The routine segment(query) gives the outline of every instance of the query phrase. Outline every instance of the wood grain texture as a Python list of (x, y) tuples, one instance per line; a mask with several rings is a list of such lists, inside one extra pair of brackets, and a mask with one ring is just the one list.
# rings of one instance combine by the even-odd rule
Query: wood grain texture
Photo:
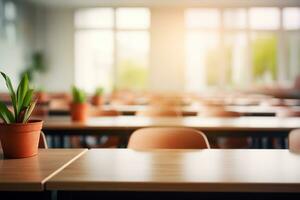
[(1, 151), (0, 154), (0, 191), (42, 191), (44, 188), (44, 183), (50, 178), (62, 169), (71, 162), (77, 158), (81, 155), (88, 150), (82, 149), (40, 149), (38, 155), (32, 157), (21, 159), (4, 159)]
[(72, 122), (69, 117), (50, 117), (44, 120), (43, 131), (52, 130), (52, 131), (59, 130), (104, 130), (108, 131), (113, 130), (134, 130), (146, 127), (186, 127), (195, 128), (204, 131), (206, 130), (211, 131), (219, 130), (240, 131), (288, 131), (293, 129), (300, 128), (300, 118), (294, 117), (285, 118), (271, 117), (243, 117), (223, 118), (213, 117), (209, 118), (201, 117), (160, 117), (154, 118), (135, 116), (121, 116), (117, 117), (95, 117), (89, 118), (85, 123)]
[(126, 149), (94, 149), (89, 151), (52, 178), (46, 184), (46, 189), (51, 190), (69, 190), (92, 191), (184, 191), (207, 192), (300, 192), (300, 154), (292, 153), (287, 150), (181, 150), (163, 150), (137, 151)]

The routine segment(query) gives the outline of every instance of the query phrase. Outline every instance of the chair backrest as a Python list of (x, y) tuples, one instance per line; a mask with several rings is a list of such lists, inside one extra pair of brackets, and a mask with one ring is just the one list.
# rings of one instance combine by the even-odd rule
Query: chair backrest
[(113, 116), (111, 117), (115, 116), (118, 116), (122, 114), (119, 111), (111, 109), (107, 110), (92, 109), (89, 111), (89, 115), (95, 117), (102, 117), (100, 116), (106, 117), (104, 116), (108, 117)]
[(41, 131), (39, 142), (39, 148), (48, 149), (47, 141), (46, 138), (45, 134)]
[(208, 107), (204, 109), (199, 112), (198, 115), (202, 117), (240, 117), (241, 115), (240, 113), (231, 111), (228, 111), (221, 107)]
[(281, 108), (283, 109), (278, 109), (280, 110), (276, 111), (276, 116), (279, 117), (300, 117), (300, 112), (298, 111), (294, 111), (288, 108)]
[(300, 151), (300, 129), (294, 129), (296, 130), (292, 130), (289, 134), (288, 141), (289, 145), (289, 149), (292, 151)]
[(152, 107), (148, 107), (147, 109), (138, 111), (136, 113), (137, 116), (154, 117), (178, 117), (182, 116), (182, 114), (179, 110), (179, 109), (172, 107), (163, 107), (159, 106), (155, 107), (154, 106)]
[(143, 129), (136, 130), (131, 136), (128, 144), (128, 148), (144, 150), (142, 149), (199, 149), (210, 148), (210, 146), (206, 136), (201, 132), (193, 129), (187, 128), (141, 128)]

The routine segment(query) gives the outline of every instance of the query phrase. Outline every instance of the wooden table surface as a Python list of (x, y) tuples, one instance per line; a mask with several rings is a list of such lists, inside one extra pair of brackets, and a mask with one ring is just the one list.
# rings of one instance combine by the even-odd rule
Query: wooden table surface
[(46, 190), (111, 191), (184, 191), (207, 192), (300, 192), (300, 154), (290, 152), (287, 150), (215, 150), (211, 149), (203, 150), (160, 150), (138, 151), (126, 149), (93, 149), (86, 153), (49, 180), (46, 184)]
[[(229, 105), (224, 107), (226, 110), (231, 111), (238, 112), (245, 116), (275, 116), (276, 112), (282, 107), (278, 106), (262, 106), (258, 105), (250, 106), (245, 106)], [(118, 111), (124, 115), (135, 115), (135, 113), (139, 111), (147, 109), (147, 105), (104, 105), (100, 108), (105, 109), (113, 109)], [(194, 105), (190, 105), (192, 106), (183, 106), (182, 109), (182, 114), (185, 116), (194, 116), (198, 114), (200, 112), (202, 107), (200, 106)], [(50, 109), (50, 114), (51, 116), (60, 115), (69, 115), (69, 108), (63, 108), (59, 109), (57, 108), (55, 109)], [(289, 108), (295, 111), (300, 111), (300, 106), (290, 106)]]
[(162, 126), (169, 127), (189, 127), (199, 129), (204, 131), (207, 130), (211, 130), (218, 131), (216, 130), (243, 131), (278, 131), (282, 130), (287, 131), (298, 128), (300, 128), (300, 118), (294, 117), (285, 118), (273, 117), (248, 117), (222, 118), (214, 117), (210, 118), (196, 117), (159, 117), (153, 118), (134, 116), (121, 116), (117, 117), (91, 117), (85, 123), (72, 122), (69, 117), (50, 117), (45, 119), (43, 129), (44, 131), (51, 130), (53, 131), (58, 130), (87, 130), (85, 131), (94, 130), (103, 130), (107, 131), (114, 130), (133, 130), (145, 127), (158, 127)]
[(42, 191), (44, 188), (44, 183), (50, 178), (61, 170), (85, 152), (88, 150), (84, 149), (40, 149), (38, 155), (32, 157), (21, 159), (4, 159), (1, 151), (0, 154), (0, 191)]

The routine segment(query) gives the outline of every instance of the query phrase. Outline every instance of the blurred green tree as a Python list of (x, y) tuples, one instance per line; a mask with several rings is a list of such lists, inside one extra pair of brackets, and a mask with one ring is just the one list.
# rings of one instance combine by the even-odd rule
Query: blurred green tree
[(119, 64), (118, 69), (117, 86), (116, 84), (117, 89), (126, 90), (143, 90), (147, 88), (148, 71), (146, 67), (132, 60), (124, 60)]

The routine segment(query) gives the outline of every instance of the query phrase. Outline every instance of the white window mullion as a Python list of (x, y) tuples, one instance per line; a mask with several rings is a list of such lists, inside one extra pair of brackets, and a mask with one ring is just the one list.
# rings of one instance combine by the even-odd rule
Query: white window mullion
[(226, 57), (225, 42), (224, 19), (224, 9), (220, 8), (222, 9), (219, 9), (220, 15), (220, 24), (218, 32), (219, 32), (220, 36), (220, 45), (219, 43), (221, 55), (219, 62), (220, 68), (219, 68), (220, 70), (219, 75), (220, 73), (219, 87), (222, 88), (227, 85), (226, 81), (228, 77), (227, 76), (227, 70), (226, 70), (228, 66), (226, 66)]
[(247, 9), (246, 20), (246, 28), (247, 46), (247, 50), (246, 56), (247, 54), (246, 61), (246, 68), (245, 73), (246, 71), (247, 76), (245, 76), (246, 78), (245, 83), (244, 81), (243, 85), (248, 86), (250, 86), (253, 81), (252, 66), (252, 54), (251, 39), (250, 22), (250, 12), (249, 8), (245, 8)]
[(117, 40), (117, 18), (116, 13), (117, 8), (114, 8), (113, 11), (114, 15), (113, 13), (113, 68), (112, 73), (113, 71), (112, 78), (112, 90), (115, 90), (117, 85), (117, 81), (118, 65), (118, 50), (117, 45), (118, 47)]

